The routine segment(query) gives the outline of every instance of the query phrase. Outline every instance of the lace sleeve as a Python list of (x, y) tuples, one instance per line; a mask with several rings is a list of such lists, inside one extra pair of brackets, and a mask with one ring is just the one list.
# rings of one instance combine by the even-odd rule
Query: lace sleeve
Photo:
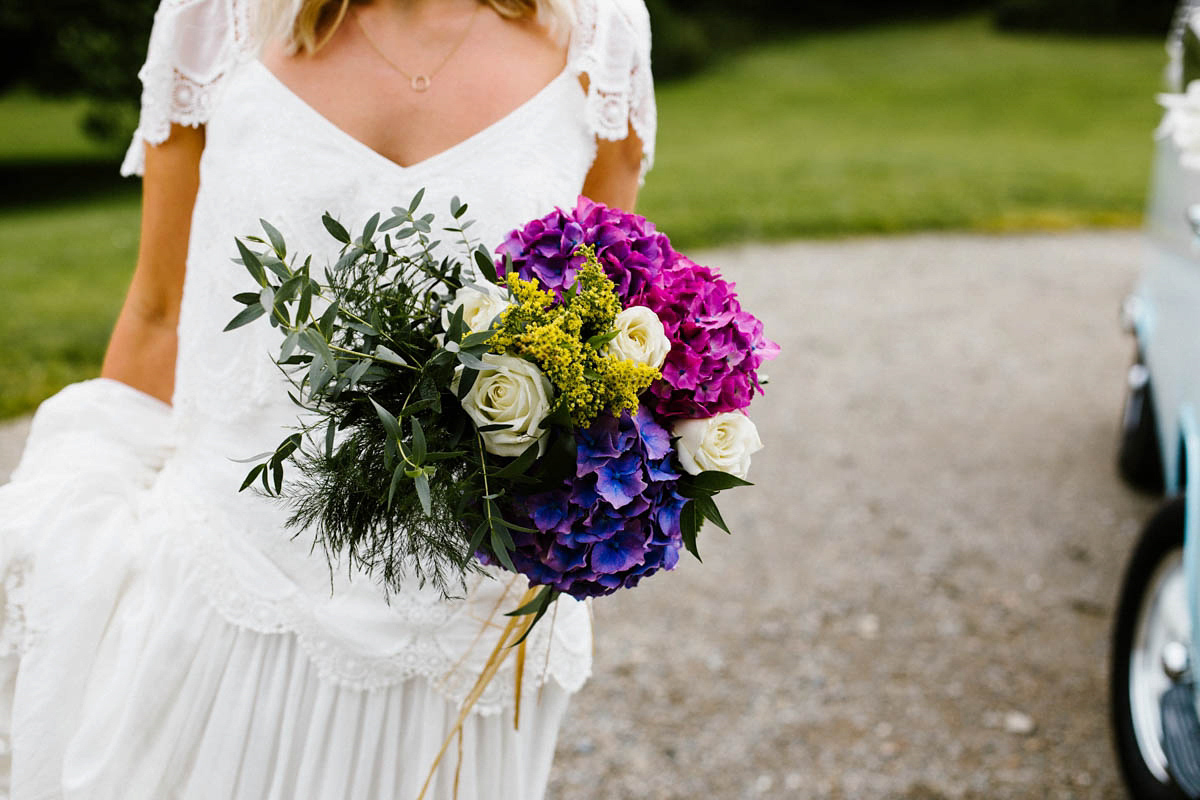
[(252, 52), (249, 0), (162, 0), (154, 18), (146, 61), (138, 74), (143, 86), (139, 123), (121, 168), (121, 175), (142, 174), (144, 169), (144, 144), (161, 144), (168, 138), (172, 122), (195, 127), (207, 121), (223, 80), (233, 68)]
[(643, 144), (641, 178), (652, 167), (654, 156), (657, 116), (650, 62), (651, 47), (650, 20), (643, 0), (577, 0), (575, 25), (572, 33), (568, 61), (574, 72), (588, 75), (588, 94), (586, 110), (589, 127), (600, 138), (616, 141), (626, 139), (631, 127)]

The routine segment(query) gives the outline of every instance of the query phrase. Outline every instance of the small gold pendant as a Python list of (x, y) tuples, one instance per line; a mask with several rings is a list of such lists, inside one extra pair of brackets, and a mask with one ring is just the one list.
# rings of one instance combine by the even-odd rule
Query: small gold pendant
[(429, 88), (431, 81), (430, 77), (422, 74), (418, 74), (411, 77), (410, 82), (411, 88), (417, 92), (424, 92)]

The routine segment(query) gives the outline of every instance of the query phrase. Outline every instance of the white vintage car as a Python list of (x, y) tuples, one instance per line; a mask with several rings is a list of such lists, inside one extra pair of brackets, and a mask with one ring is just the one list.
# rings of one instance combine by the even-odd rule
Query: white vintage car
[(1168, 42), (1168, 91), (1159, 97), (1166, 110), (1156, 137), (1156, 153), (1146, 226), (1146, 259), (1140, 281), (1123, 308), (1123, 320), (1136, 341), (1135, 360), (1130, 370), (1118, 460), (1122, 477), (1140, 490), (1164, 493), (1164, 503), (1145, 528), (1125, 571), (1113, 634), (1110, 691), (1113, 731), (1120, 767), (1131, 795), (1138, 800), (1200, 798), (1200, 717), (1197, 713), (1198, 638), (1192, 635), (1200, 626), (1200, 415), (1200, 0), (1183, 3)]

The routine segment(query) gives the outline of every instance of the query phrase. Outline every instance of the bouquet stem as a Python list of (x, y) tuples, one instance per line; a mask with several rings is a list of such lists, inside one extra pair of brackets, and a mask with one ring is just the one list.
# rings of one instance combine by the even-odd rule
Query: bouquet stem
[[(510, 618), (471, 691), (464, 700), (457, 719), (435, 758), (417, 799), (424, 800), (440, 763), (457, 736), (461, 740), (464, 724), (472, 709), (503, 664), (512, 649), (511, 644), (520, 641), (517, 649), (517, 709), (514, 714), (514, 723), (518, 721), (521, 683), (523, 672), (525, 645), (524, 638), (536, 620), (532, 614)], [(543, 587), (530, 587), (521, 598), (518, 608), (532, 601)]]

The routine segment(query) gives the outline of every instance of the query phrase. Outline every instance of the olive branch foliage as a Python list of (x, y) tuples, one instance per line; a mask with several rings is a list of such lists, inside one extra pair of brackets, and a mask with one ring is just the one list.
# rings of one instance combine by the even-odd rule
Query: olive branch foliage
[[(464, 325), (461, 306), (449, 314), (449, 325), (442, 331), (442, 313), (466, 281), (462, 259), (438, 255), (434, 214), (418, 214), (423, 190), (405, 207), (395, 206), (387, 218), (375, 213), (356, 237), (327, 212), (321, 219), (327, 233), (341, 245), (339, 258), (315, 277), (311, 256), (290, 256), (282, 233), (262, 219), (264, 235), (237, 239), (238, 259), (259, 287), (234, 297), (243, 307), (225, 328), (229, 331), (264, 318), (284, 337), (275, 360), (291, 385), (290, 397), (300, 410), (298, 426), (274, 451), (256, 456), (242, 486), (286, 501), (292, 511), (287, 525), (297, 531), (312, 530), (332, 569), (341, 555), (394, 591), (410, 580), (437, 587), (446, 597), (464, 588), (466, 576), (481, 569), (476, 554), (481, 552), (513, 572), (511, 530), (527, 530), (504, 518), (503, 506), (514, 489), (523, 494), (559, 483), (574, 463), (574, 439), (568, 415), (554, 414), (546, 421), (556, 457), (539, 458), (536, 442), (512, 460), (485, 454), (482, 437), (458, 402), (475, 383), (492, 331), (472, 333)], [(471, 242), (465, 204), (454, 198), (449, 206), (453, 224), (437, 230), (457, 237), (457, 250), (474, 261), (485, 278), (501, 285), (511, 264), (496, 265), (486, 249)], [(531, 603), (511, 613), (543, 615), (557, 592), (547, 586)], [(283, 482), (286, 463), (295, 465), (299, 477)], [(461, 367), (456, 390), (451, 388)]]

